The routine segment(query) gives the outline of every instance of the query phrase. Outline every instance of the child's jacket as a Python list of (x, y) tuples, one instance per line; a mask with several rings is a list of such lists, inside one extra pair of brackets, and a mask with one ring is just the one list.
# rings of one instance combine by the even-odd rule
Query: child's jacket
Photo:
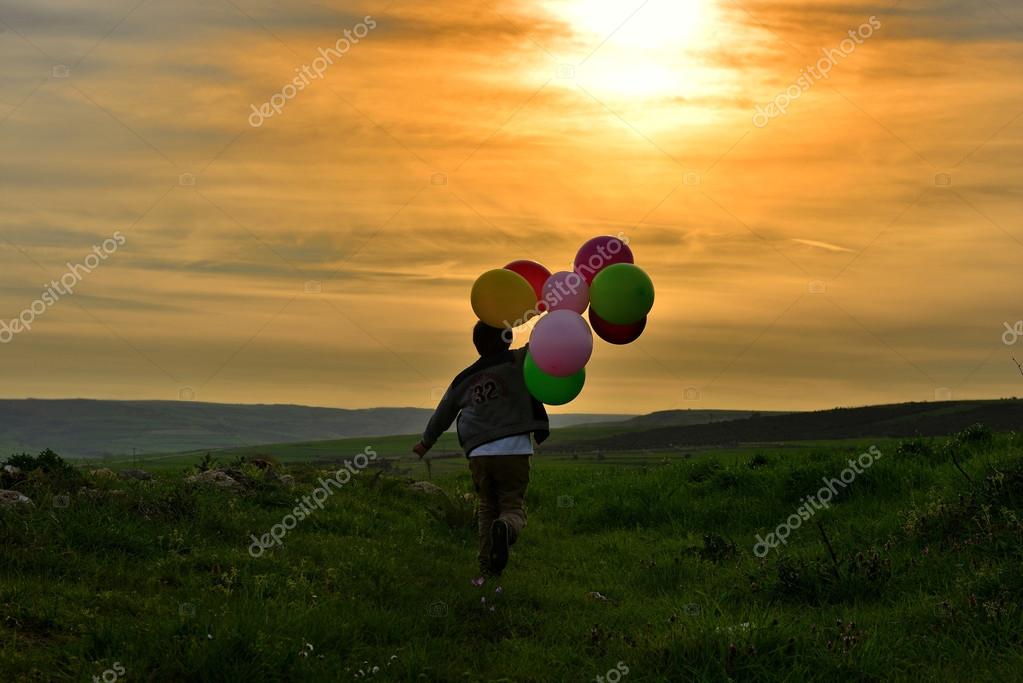
[(549, 436), (549, 420), (544, 406), (528, 392), (523, 376), (523, 365), (526, 353), (526, 347), (483, 357), (460, 373), (450, 385), (427, 426), (421, 442), (430, 448), (449, 427), (456, 417), (459, 442), (466, 453), (483, 444), (503, 437), (532, 432), (538, 444)]

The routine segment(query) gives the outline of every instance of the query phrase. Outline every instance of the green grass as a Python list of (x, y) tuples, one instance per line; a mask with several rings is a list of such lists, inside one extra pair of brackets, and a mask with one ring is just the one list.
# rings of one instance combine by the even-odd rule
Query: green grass
[[(183, 484), (182, 462), (170, 460), (152, 483), (85, 479), (102, 492), (94, 499), (76, 493), (80, 481), (41, 477), (19, 487), (37, 503), (31, 511), (0, 514), (0, 680), (85, 681), (120, 663), (129, 681), (422, 680), (594, 681), (623, 662), (626, 682), (675, 680), (744, 681), (1018, 680), (1023, 666), (1023, 571), (1023, 457), (1015, 435), (999, 435), (993, 443), (958, 443), (952, 452), (936, 439), (931, 453), (896, 454), (897, 442), (877, 442), (883, 456), (816, 515), (838, 559), (833, 561), (816, 526), (809, 522), (792, 532), (787, 544), (761, 559), (752, 554), (755, 536), (773, 529), (871, 442), (834, 442), (700, 452), (535, 458), (528, 497), (529, 523), (496, 594), (493, 583), (474, 588), (475, 531), (430, 513), (428, 497), (408, 490), (401, 480), (361, 473), (286, 536), (284, 546), (255, 559), (249, 555), (250, 534), (263, 534), (314, 488), (325, 467), (294, 461), (275, 451), (297, 481), (293, 492), (268, 484), (241, 498)], [(435, 462), (433, 477), (455, 499), (470, 489), (464, 458)], [(351, 441), (323, 455), (350, 458), (368, 444), (380, 451), (412, 445), (400, 438)], [(72, 491), (68, 508), (52, 504), (64, 490)]]

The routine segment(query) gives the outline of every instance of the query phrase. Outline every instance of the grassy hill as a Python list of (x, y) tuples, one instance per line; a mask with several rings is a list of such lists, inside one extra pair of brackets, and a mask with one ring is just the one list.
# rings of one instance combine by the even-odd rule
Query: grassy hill
[(662, 427), (683, 426), (695, 424), (704, 424), (737, 420), (758, 417), (793, 414), (793, 411), (770, 411), (688, 409), (690, 410), (675, 410), (659, 411), (626, 419), (616, 423), (615, 426), (631, 430), (636, 429), (649, 429)]
[(871, 442), (845, 442), (822, 446), (715, 451), (689, 458), (677, 451), (627, 458), (537, 457), (527, 498), (529, 523), (503, 579), (474, 587), (472, 500), (464, 465), (436, 479), (448, 497), (414, 493), (399, 479), (361, 472), (285, 535), (282, 545), (253, 558), (251, 534), (265, 534), (329, 473), (325, 467), (302, 463), (287, 467), (295, 486), (261, 483), (238, 495), (185, 484), (180, 472), (161, 473), (152, 483), (86, 477), (81, 482), (34, 476), (20, 486), (36, 507), (0, 513), (0, 681), (82, 681), (122, 667), (125, 680), (308, 681), (515, 681), (616, 680), (634, 683), (669, 681), (1017, 681), (1023, 668), (1023, 456), (1017, 435), (988, 436), (982, 431), (950, 439), (877, 443), (881, 456), (776, 549), (758, 557), (756, 541), (787, 521), (824, 478), (837, 477)]
[[(801, 413), (754, 413), (750, 411), (668, 411), (616, 422), (601, 422), (557, 428), (538, 451), (544, 454), (614, 453), (634, 454), (652, 450), (695, 451), (761, 443), (787, 444), (796, 448), (843, 440), (872, 438), (876, 443), (899, 437), (922, 435), (948, 435), (978, 422), (1005, 431), (1023, 427), (1023, 400), (1005, 400), (897, 404)], [(402, 467), (410, 467), (419, 461), (409, 451), (419, 436), (409, 434), (378, 437), (364, 437), (279, 444), (259, 444), (219, 449), (205, 449), (140, 458), (138, 462), (148, 468), (172, 469), (195, 463), (208, 452), (223, 462), (244, 456), (268, 456), (283, 462), (335, 461), (370, 445), (384, 457), (400, 459)], [(443, 435), (431, 453), (434, 458), (453, 458), (458, 466), (463, 454), (453, 433)], [(106, 462), (111, 466), (129, 467), (131, 459), (115, 458)], [(721, 420), (724, 415), (757, 415), (743, 419)], [(677, 424), (678, 426), (647, 428), (652, 424)], [(702, 424), (691, 424), (700, 419), (711, 420)], [(443, 470), (448, 467), (442, 462), (436, 466)]]
[[(421, 432), (433, 411), (421, 408), (376, 408), (351, 410), (290, 405), (246, 405), (172, 401), (106, 401), (81, 399), (59, 400), (0, 400), (0, 452), (36, 452), (49, 447), (68, 457), (100, 457), (106, 455), (161, 453), (240, 446)], [(552, 424), (558, 426), (626, 419), (629, 415), (575, 414), (552, 415)]]
[[(198, 449), (175, 453), (151, 454), (135, 458), (119, 456), (82, 459), (83, 464), (124, 469), (136, 465), (155, 470), (179, 470), (183, 466), (195, 464), (208, 454), (224, 463), (242, 457), (269, 457), (283, 463), (316, 462), (335, 462), (370, 445), (384, 457), (401, 460), (400, 467), (414, 466), (420, 460), (409, 452), (419, 438), (419, 434), (407, 434), (282, 443), (259, 444), (216, 449)], [(578, 448), (579, 444), (640, 431), (642, 423), (630, 421), (586, 424), (551, 429), (553, 435), (538, 449), (542, 453), (559, 453), (570, 452)], [(449, 468), (444, 459), (452, 459), (457, 466), (463, 466), (464, 455), (454, 433), (447, 433), (440, 438), (428, 456), (441, 471)]]
[(879, 437), (930, 436), (951, 434), (972, 424), (981, 423), (997, 430), (1013, 430), (1023, 428), (1023, 400), (1012, 399), (981, 401), (960, 401), (895, 404), (754, 417), (730, 421), (655, 428), (591, 438), (559, 441), (551, 447), (563, 450), (625, 450), (658, 449), (759, 442), (778, 442)]

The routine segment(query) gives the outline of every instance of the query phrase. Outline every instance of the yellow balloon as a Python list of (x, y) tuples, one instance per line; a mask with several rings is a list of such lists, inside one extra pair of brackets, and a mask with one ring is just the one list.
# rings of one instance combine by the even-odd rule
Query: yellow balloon
[(485, 272), (474, 283), (471, 294), (471, 303), (473, 310), (479, 319), (488, 325), (498, 328), (510, 328), (523, 324), (537, 313), (536, 309), (537, 303), (535, 291), (526, 279), (517, 273), (506, 269), (500, 268)]

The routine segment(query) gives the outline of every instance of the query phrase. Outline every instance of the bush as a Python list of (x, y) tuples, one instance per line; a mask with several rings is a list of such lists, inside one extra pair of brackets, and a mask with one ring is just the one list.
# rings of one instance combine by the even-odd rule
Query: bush
[(937, 458), (937, 454), (933, 446), (930, 441), (920, 438), (916, 438), (902, 441), (896, 446), (895, 453), (898, 458), (924, 460), (928, 462), (934, 462)]
[(978, 423), (970, 426), (954, 434), (942, 445), (939, 458), (942, 462), (959, 461), (967, 459), (976, 453), (989, 451), (994, 446), (994, 436), (990, 428)]
[[(217, 469), (219, 465), (218, 461), (207, 452), (195, 467), (195, 472), (200, 473), (212, 470)], [(244, 463), (244, 455), (239, 460), (238, 465)]]
[[(35, 456), (26, 453), (13, 455), (1, 464), (17, 467), (31, 480), (33, 471), (45, 476), (45, 479), (56, 488), (69, 488), (82, 482), (83, 478), (80, 472), (76, 468), (50, 449), (46, 449)], [(40, 479), (37, 474), (36, 479)]]
[(26, 473), (39, 469), (43, 470), (47, 474), (77, 472), (74, 468), (56, 453), (49, 448), (34, 456), (24, 453), (10, 456), (3, 464), (17, 467)]
[(993, 445), (994, 437), (992, 430), (988, 427), (982, 424), (976, 423), (962, 430), (954, 435), (953, 439), (957, 442), (964, 445), (977, 447), (981, 449), (985, 449)]
[(1001, 466), (989, 468), (983, 479), (979, 480), (970, 492), (957, 494), (954, 499), (950, 496), (940, 497), (936, 496), (925, 502), (915, 505), (903, 514), (903, 531), (907, 537), (916, 539), (921, 543), (934, 543), (949, 547), (957, 547), (961, 545), (995, 544), (1018, 553), (1019, 539), (1023, 533), (1023, 461), (1016, 460)]

